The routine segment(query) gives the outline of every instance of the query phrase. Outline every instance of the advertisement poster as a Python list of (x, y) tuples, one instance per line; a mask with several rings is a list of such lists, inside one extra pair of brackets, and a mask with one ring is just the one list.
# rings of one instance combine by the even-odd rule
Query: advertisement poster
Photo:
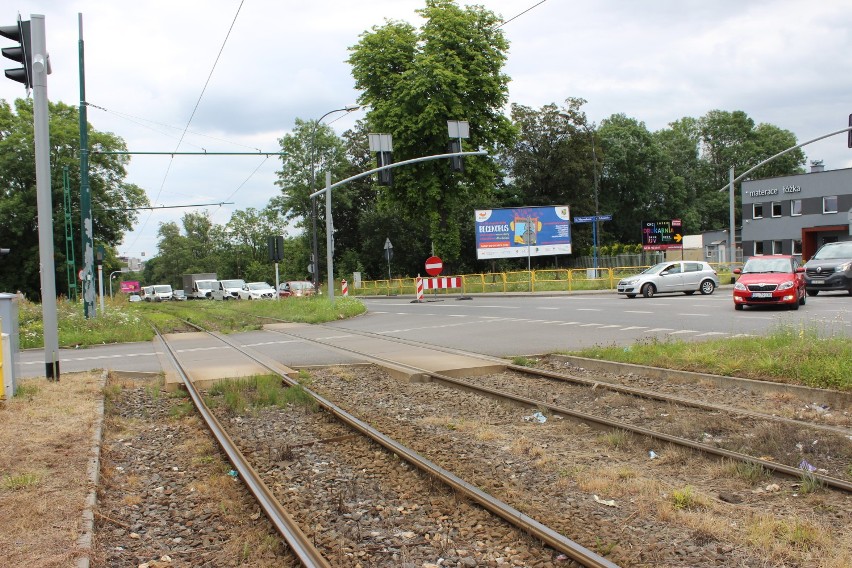
[(120, 288), (121, 292), (130, 294), (131, 293), (138, 293), (141, 289), (139, 281), (122, 281), (120, 284)]
[(475, 210), (475, 222), (477, 259), (514, 258), (563, 254), (571, 254), (570, 210), (567, 206), (556, 206)]
[(670, 249), (674, 249), (678, 250), (683, 248), (682, 242), (684, 231), (683, 225), (681, 219), (673, 219), (669, 220), (642, 221), (642, 238), (643, 250), (664, 251)]

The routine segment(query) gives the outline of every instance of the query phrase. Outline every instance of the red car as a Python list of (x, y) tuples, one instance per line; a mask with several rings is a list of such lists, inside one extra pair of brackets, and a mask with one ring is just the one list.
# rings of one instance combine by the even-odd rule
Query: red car
[(807, 296), (805, 287), (804, 268), (795, 257), (787, 255), (752, 256), (741, 269), (735, 269), (734, 274), (740, 275), (734, 286), (733, 296), (735, 309), (740, 311), (747, 305), (784, 305), (796, 311), (800, 305), (805, 305)]

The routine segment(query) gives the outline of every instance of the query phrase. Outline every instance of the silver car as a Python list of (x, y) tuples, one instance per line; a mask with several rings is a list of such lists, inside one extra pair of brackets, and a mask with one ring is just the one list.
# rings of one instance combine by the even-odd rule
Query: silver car
[(659, 293), (667, 293), (682, 292), (689, 295), (699, 291), (704, 295), (712, 294), (719, 285), (719, 281), (717, 273), (708, 263), (700, 261), (669, 261), (655, 265), (634, 276), (626, 277), (619, 281), (617, 288), (617, 293), (626, 295), (629, 299), (641, 294), (648, 299)]

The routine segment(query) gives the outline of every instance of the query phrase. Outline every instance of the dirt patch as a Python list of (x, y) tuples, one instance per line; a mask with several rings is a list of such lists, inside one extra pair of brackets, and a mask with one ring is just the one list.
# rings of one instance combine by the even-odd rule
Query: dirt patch
[(102, 379), (100, 373), (64, 374), (59, 382), (49, 382), (43, 378), (19, 381), (18, 395), (0, 406), (0, 556), (8, 566), (68, 567), (82, 552), (77, 546), (77, 540), (83, 531), (82, 515), (88, 489), (87, 470), (98, 411)]

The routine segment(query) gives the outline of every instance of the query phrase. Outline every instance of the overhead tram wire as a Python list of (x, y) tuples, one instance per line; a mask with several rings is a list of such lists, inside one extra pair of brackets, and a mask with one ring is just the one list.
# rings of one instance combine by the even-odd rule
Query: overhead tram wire
[(541, 0), (541, 1), (520, 13), (509, 19), (504, 21), (497, 26), (494, 27), (495, 30), (503, 26), (525, 14), (544, 3), (547, 0)]
[[(214, 62), (207, 79), (190, 116), (175, 149), (176, 152), (180, 147), (203, 97), (209, 84), (216, 67), (226, 45), (245, 0), (241, 0), (225, 38)], [(174, 156), (172, 156), (167, 167), (157, 194), (153, 201), (156, 202), (162, 193), (167, 178), (174, 160)], [(151, 215), (149, 214), (138, 231), (136, 237), (129, 248), (133, 247), (146, 227)]]

